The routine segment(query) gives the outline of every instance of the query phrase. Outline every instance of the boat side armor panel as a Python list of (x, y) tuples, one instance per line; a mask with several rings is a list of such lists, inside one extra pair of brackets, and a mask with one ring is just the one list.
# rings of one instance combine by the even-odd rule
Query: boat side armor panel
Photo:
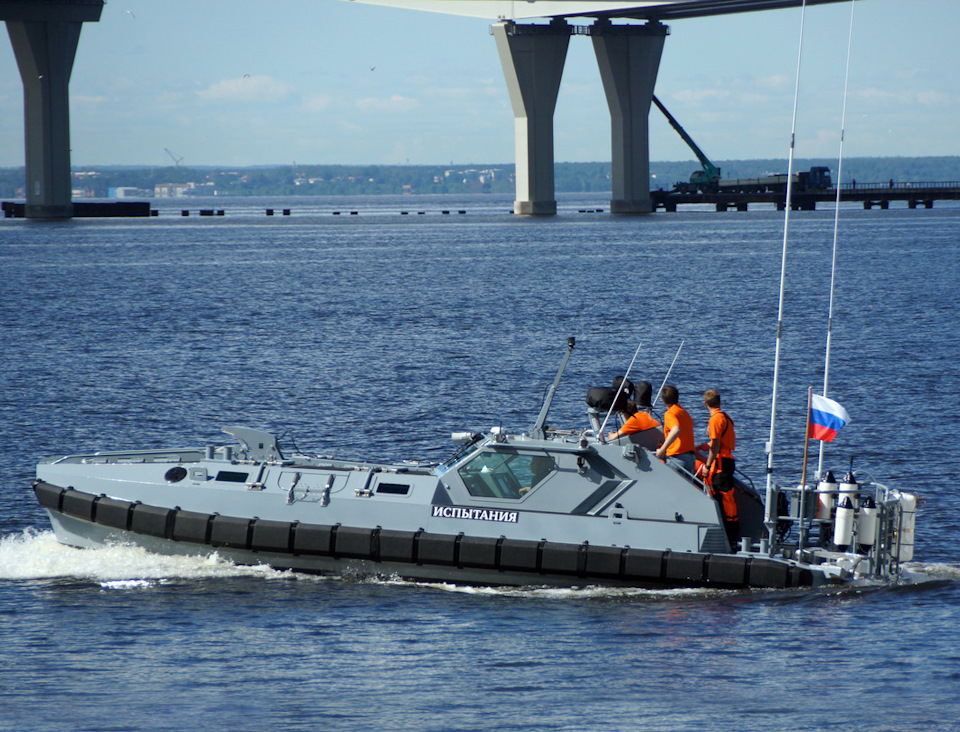
[(131, 509), (130, 531), (160, 538), (170, 538), (172, 534), (173, 515), (174, 511), (168, 509), (137, 503)]
[(293, 553), (292, 529), (293, 525), (288, 522), (257, 519), (253, 522), (251, 537), (251, 549), (255, 551), (262, 551), (282, 553)]
[(788, 569), (787, 565), (764, 559), (754, 558), (750, 560), (748, 571), (748, 584), (752, 587), (788, 587)]
[(733, 587), (797, 587), (813, 585), (815, 578), (812, 570), (767, 558), (649, 550), (623, 547), (565, 543), (433, 533), (310, 524), (224, 516), (147, 505), (98, 496), (37, 481), (33, 486), (40, 502), (47, 509), (101, 525), (165, 539), (246, 550), (361, 559), (406, 564), (435, 565), (634, 582)]
[(584, 545), (567, 544), (552, 542), (547, 542), (543, 548), (541, 559), (541, 571), (550, 574), (579, 575), (585, 572), (586, 554)]
[(214, 546), (221, 546), (238, 549), (250, 549), (250, 540), (251, 520), (219, 515), (214, 515), (210, 529), (210, 543)]
[(374, 530), (361, 528), (346, 527), (340, 526), (337, 531), (335, 537), (335, 556), (348, 558), (369, 559), (373, 556), (373, 544)]
[(131, 511), (133, 505), (131, 502), (114, 499), (106, 496), (102, 496), (96, 501), (95, 516), (95, 522), (99, 524), (123, 530), (129, 530)]
[(708, 558), (707, 567), (707, 580), (711, 584), (743, 587), (746, 580), (746, 569), (747, 561), (745, 557), (734, 557), (712, 555)]
[(650, 581), (657, 581), (662, 579), (664, 575), (664, 552), (630, 548), (627, 552), (624, 565), (624, 572), (626, 577), (636, 579)]
[(701, 583), (704, 578), (704, 563), (706, 555), (700, 554), (671, 552), (667, 551), (666, 556), (665, 572), (664, 576), (667, 580), (680, 583)]
[(34, 486), (34, 490), (40, 504), (45, 508), (58, 512), (62, 512), (61, 498), (65, 491), (61, 488), (42, 481), (35, 481)]
[(420, 534), (417, 546), (417, 561), (421, 564), (455, 565), (457, 562), (456, 553), (459, 536), (438, 534), (424, 532)]
[(538, 564), (540, 543), (528, 540), (504, 539), (501, 544), (500, 569), (510, 571), (538, 572)]
[(463, 567), (489, 569), (496, 569), (498, 556), (499, 540), (495, 538), (463, 536), (460, 541), (459, 548), (459, 566)]
[(379, 542), (379, 561), (413, 563), (415, 555), (415, 532), (381, 529), (378, 536)]
[(177, 541), (182, 541), (203, 544), (209, 543), (210, 537), (210, 524), (213, 517), (208, 514), (182, 510), (177, 510), (173, 520), (172, 538)]
[(97, 498), (90, 494), (70, 489), (64, 492), (61, 501), (61, 512), (71, 516), (92, 522), (94, 515), (94, 502)]
[(587, 545), (586, 550), (586, 575), (609, 578), (615, 578), (621, 576), (621, 561), (623, 550), (619, 547)]
[(335, 527), (330, 526), (298, 523), (294, 527), (294, 554), (332, 555), (335, 532)]

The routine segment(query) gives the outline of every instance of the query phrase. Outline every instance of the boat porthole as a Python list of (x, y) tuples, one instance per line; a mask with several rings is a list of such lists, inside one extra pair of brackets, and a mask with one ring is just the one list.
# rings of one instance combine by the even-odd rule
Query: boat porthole
[(169, 469), (165, 474), (165, 480), (170, 483), (175, 483), (183, 480), (188, 474), (186, 469), (181, 466), (177, 466)]

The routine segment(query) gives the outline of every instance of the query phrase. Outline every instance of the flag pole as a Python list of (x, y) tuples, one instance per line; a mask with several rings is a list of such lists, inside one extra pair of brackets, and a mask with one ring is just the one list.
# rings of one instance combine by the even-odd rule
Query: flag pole
[(806, 531), (805, 518), (806, 481), (810, 424), (810, 418), (812, 402), (812, 396), (813, 386), (808, 387), (808, 396), (806, 412), (806, 421), (804, 435), (804, 447), (803, 454), (802, 473), (800, 485), (800, 493), (798, 501), (799, 511), (799, 536), (798, 549), (801, 553), (804, 548)]

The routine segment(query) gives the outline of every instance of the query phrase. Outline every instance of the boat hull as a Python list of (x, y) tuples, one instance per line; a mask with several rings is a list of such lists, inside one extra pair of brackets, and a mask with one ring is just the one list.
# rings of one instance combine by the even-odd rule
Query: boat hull
[(86, 548), (116, 543), (132, 543), (158, 553), (186, 555), (216, 554), (242, 565), (266, 564), (277, 569), (340, 575), (353, 574), (484, 585), (520, 585), (754, 588), (787, 588), (811, 586), (831, 581), (823, 573), (787, 560), (747, 554), (704, 553), (550, 541), (398, 530), (369, 527), (291, 522), (199, 512), (124, 500), (61, 487), (38, 479), (33, 485), (38, 499), (48, 513), (59, 542)]

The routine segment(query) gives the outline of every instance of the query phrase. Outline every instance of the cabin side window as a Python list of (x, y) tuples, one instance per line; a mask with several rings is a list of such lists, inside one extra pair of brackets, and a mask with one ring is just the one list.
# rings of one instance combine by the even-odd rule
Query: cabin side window
[(556, 468), (556, 463), (553, 457), (545, 454), (521, 454), (502, 452), (490, 452), (481, 454), (459, 469), (459, 474), (470, 494), (476, 497), (511, 499), (519, 499), (549, 476)]

